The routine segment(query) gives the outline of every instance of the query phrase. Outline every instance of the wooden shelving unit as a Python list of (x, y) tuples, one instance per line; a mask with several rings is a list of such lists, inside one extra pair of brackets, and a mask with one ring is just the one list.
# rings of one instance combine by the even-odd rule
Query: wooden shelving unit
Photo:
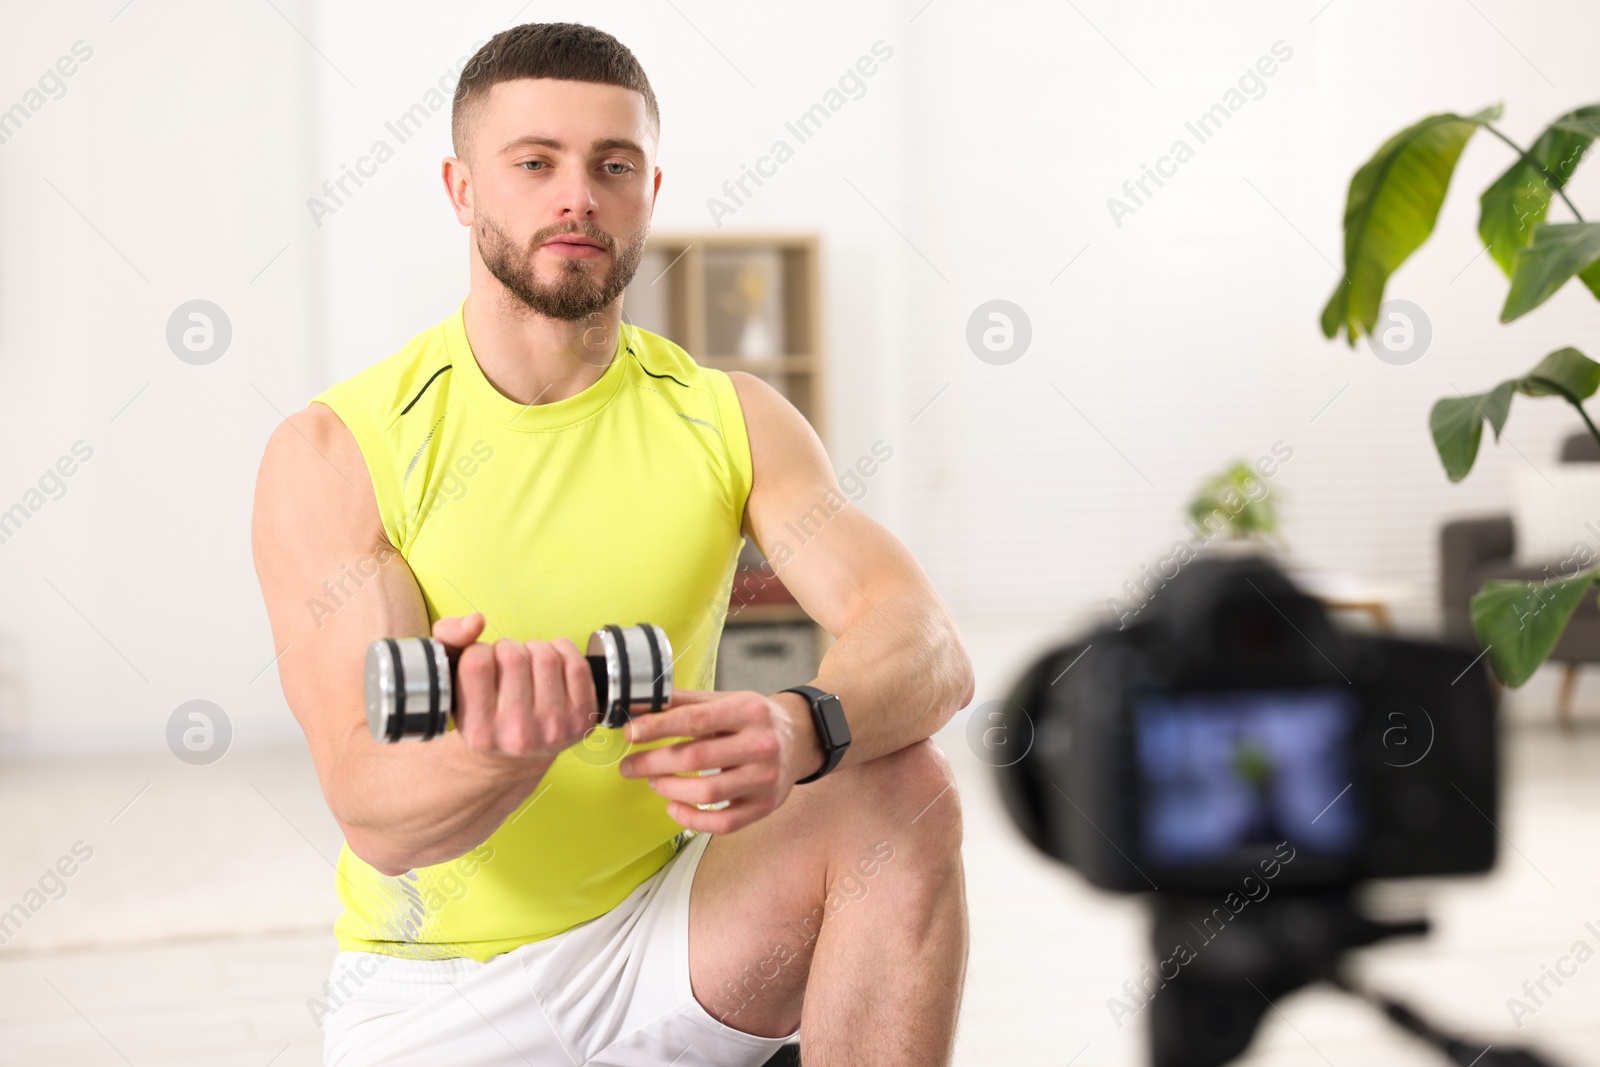
[[(684, 347), (700, 364), (723, 370), (744, 370), (766, 378), (795, 404), (824, 438), (824, 379), (818, 237), (808, 234), (681, 234), (653, 234), (647, 245), (645, 258), (624, 299), (624, 316), (629, 322), (667, 337)], [(738, 333), (742, 318), (770, 319), (765, 344), (750, 345), (750, 336)], [(759, 295), (734, 290), (737, 280), (729, 276), (743, 265), (758, 272), (753, 284), (765, 286)]]
[[(680, 344), (699, 364), (725, 371), (740, 370), (762, 377), (790, 400), (827, 444), (824, 413), (826, 359), (822, 344), (819, 241), (814, 234), (752, 233), (663, 233), (651, 235), (643, 261), (624, 298), (624, 320)], [(767, 691), (810, 679), (831, 638), (783, 589), (768, 581), (760, 603), (731, 604), (719, 657), (717, 688), (755, 688)], [(753, 544), (746, 541), (734, 587), (763, 560)], [(794, 647), (801, 631), (810, 635), (805, 679), (792, 676), (802, 667)], [(755, 665), (757, 651), (769, 658), (775, 685), (759, 685), (761, 672)]]

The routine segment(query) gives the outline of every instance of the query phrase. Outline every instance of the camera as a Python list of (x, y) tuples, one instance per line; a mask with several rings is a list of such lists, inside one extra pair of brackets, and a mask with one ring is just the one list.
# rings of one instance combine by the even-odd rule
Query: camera
[(1349, 950), (1396, 936), (1426, 933), (1427, 920), (1384, 921), (1365, 915), (1357, 888), (1370, 880), (1467, 875), (1489, 871), (1497, 860), (1499, 779), (1497, 700), (1480, 651), (1453, 645), (1335, 627), (1326, 608), (1263, 555), (1212, 555), (1197, 557), (1168, 582), (1131, 624), (1108, 626), (1050, 649), (1023, 671), (1006, 699), (969, 729), (991, 752), (1003, 805), (1027, 841), (1103, 890), (1148, 896), (1154, 961), (1106, 1002), (1115, 1025), (1146, 1010), (1155, 1067), (1214, 1067), (1241, 1055), (1275, 999), (1313, 981), (1325, 981), (1376, 1004), (1391, 1020), (1460, 1063), (1485, 1055), (1480, 1065), (1546, 1063), (1530, 1052), (1499, 1045), (1493, 1050), (1436, 1030), (1402, 1002), (1357, 988), (1341, 965)]
[[(1469, 649), (1394, 636), (1341, 632), (1321, 605), (1263, 557), (1196, 559), (1163, 589), (1140, 620), (1123, 629), (1106, 628), (1046, 653), (1018, 682), (1003, 706), (1005, 736), (1034, 738), (1025, 755), (1000, 775), (1009, 814), (1033, 844), (1107, 891), (1225, 892), (1277, 860), (1279, 888), (1342, 888), (1362, 879), (1471, 874), (1489, 870), (1496, 860), (1498, 781), (1496, 708), (1486, 669)], [(1282, 863), (1285, 841), (1294, 859)]]

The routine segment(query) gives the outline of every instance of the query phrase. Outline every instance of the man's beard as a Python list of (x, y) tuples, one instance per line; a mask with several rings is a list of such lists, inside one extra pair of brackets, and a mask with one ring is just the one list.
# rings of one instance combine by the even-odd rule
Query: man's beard
[[(555, 320), (576, 321), (591, 317), (617, 300), (635, 275), (642, 257), (649, 227), (643, 228), (619, 248), (618, 241), (593, 225), (545, 229), (535, 233), (526, 248), (518, 248), (505, 232), (480, 211), (475, 229), (479, 252), (486, 267), (516, 298), (536, 313)], [(555, 282), (539, 282), (533, 262), (537, 249), (552, 238), (569, 233), (583, 236), (602, 244), (613, 262), (603, 281), (594, 279), (595, 264), (588, 258), (567, 258), (559, 264)]]

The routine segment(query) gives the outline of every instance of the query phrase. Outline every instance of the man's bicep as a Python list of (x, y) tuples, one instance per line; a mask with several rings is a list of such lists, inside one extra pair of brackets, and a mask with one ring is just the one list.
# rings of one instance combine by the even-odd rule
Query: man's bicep
[(258, 476), (252, 534), (255, 563), (273, 633), (278, 669), (285, 697), (305, 733), (314, 758), (323, 772), (357, 730), (365, 730), (362, 691), (365, 646), (378, 637), (428, 633), (427, 613), (410, 568), (386, 539), (369, 475), (353, 436), (331, 409), (315, 403), (281, 423), (269, 441)]

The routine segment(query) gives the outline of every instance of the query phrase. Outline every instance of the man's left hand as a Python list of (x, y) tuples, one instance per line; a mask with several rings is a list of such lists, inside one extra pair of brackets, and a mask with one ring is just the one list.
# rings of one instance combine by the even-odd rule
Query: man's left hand
[[(772, 698), (753, 691), (725, 692), (679, 689), (663, 712), (636, 717), (625, 726), (627, 739), (635, 744), (661, 738), (680, 737), (688, 739), (625, 757), (618, 767), (624, 778), (649, 777), (651, 787), (669, 800), (668, 814), (685, 828), (714, 833), (731, 833), (771, 813), (786, 799), (794, 782), (821, 767), (822, 753), (804, 696), (787, 692)], [(725, 807), (709, 812), (696, 806), (728, 801)], [(680, 775), (720, 768), (721, 773), (692, 776)]]

